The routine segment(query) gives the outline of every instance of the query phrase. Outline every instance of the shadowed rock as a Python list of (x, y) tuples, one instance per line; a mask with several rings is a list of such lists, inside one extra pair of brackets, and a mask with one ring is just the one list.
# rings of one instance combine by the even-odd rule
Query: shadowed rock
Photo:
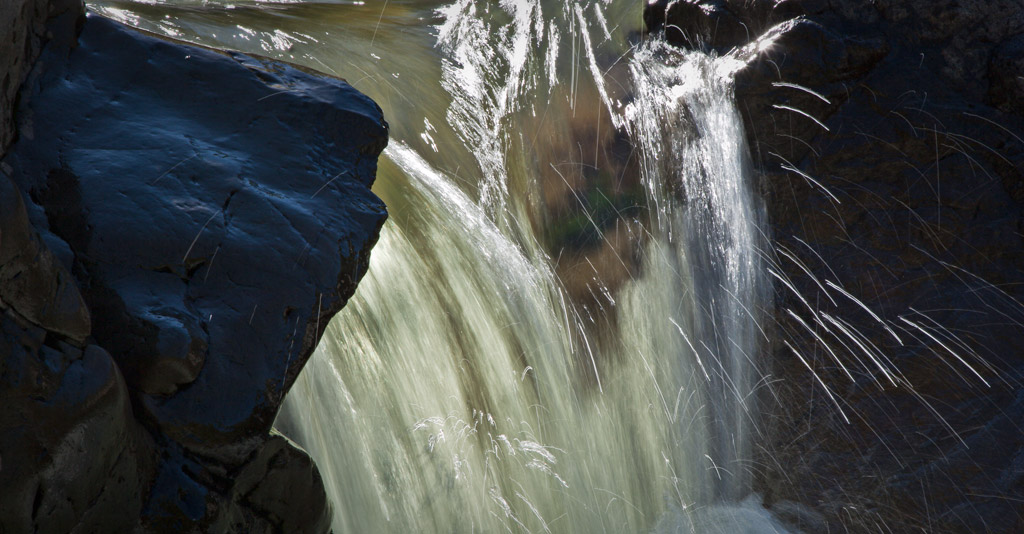
[(648, 28), (663, 28), (666, 41), (695, 50), (705, 47), (729, 49), (744, 44), (753, 37), (753, 33), (747, 26), (729, 7), (725, 0), (659, 0), (658, 2), (648, 5), (644, 12), (644, 20)]
[(128, 391), (113, 359), (99, 346), (84, 343), (90, 332), (89, 315), (70, 275), (45, 246), (28, 223), (20, 191), (6, 177), (0, 176), (0, 405), (0, 527), (9, 532), (85, 532), (129, 529), (135, 524), (155, 458), (151, 443), (133, 416)]
[[(219, 53), (151, 37), (100, 17), (71, 14), (50, 20), (53, 36), (22, 87), (17, 110), (18, 138), (2, 161), (0, 231), (0, 297), (4, 314), (2, 398), (8, 399), (0, 426), (0, 477), (20, 477), (0, 499), (0, 530), (124, 530), (277, 532), (327, 530), (330, 515), (319, 476), (305, 452), (268, 433), (282, 400), (334, 314), (342, 308), (367, 268), (368, 255), (385, 217), (384, 205), (369, 191), (388, 132), (379, 107), (343, 81), (309, 73), (288, 65), (234, 53)], [(73, 438), (70, 456), (57, 454)]]
[(17, 314), (30, 323), (55, 333), (79, 345), (83, 344), (91, 329), (89, 312), (70, 274), (42, 242), (28, 220), (21, 193), (7, 177), (0, 177), (0, 267), (0, 306), (7, 308), (9, 313)]
[[(795, 527), (819, 531), (868, 531), (883, 525), (892, 531), (1009, 532), (1023, 530), (1020, 429), (1009, 430), (1024, 414), (1019, 388), (1024, 376), (1024, 357), (1019, 339), (1024, 312), (1024, 233), (1024, 117), (1020, 105), (1024, 4), (1015, 1), (889, 0), (875, 2), (766, 0), (718, 3), (756, 31), (750, 44), (704, 38), (714, 48), (746, 46), (734, 54), (748, 63), (736, 76), (736, 95), (765, 196), (775, 248), (774, 268), (787, 283), (777, 288), (772, 372), (785, 378), (775, 388), (778, 404), (766, 397), (775, 442), (764, 455), (759, 489)], [(705, 35), (711, 19), (687, 7), (689, 27), (678, 19), (681, 1), (650, 4), (645, 20), (674, 22), (687, 35)], [(791, 514), (792, 502), (814, 505), (813, 514)], [(820, 402), (823, 384), (839, 400)], [(793, 352), (811, 362), (814, 376)], [(691, 40), (675, 38), (683, 46), (695, 48)], [(675, 29), (662, 27), (671, 40)]]

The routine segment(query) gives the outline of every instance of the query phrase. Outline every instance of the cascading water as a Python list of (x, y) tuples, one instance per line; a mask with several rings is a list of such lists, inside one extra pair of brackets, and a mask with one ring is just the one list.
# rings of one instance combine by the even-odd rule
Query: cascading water
[(750, 189), (742, 125), (730, 98), (729, 63), (636, 37), (642, 5), (636, 2), (462, 2), (441, 6), (431, 2), (393, 2), (393, 9), (347, 4), (272, 5), (259, 4), (151, 6), (111, 1), (97, 6), (103, 13), (154, 30), (216, 46), (270, 54), (346, 77), (381, 104), (392, 126), (392, 141), (382, 160), (376, 189), (392, 212), (356, 295), (328, 328), (319, 349), (288, 396), (277, 425), (310, 451), (333, 499), (335, 532), (785, 532), (751, 497), (751, 441), (756, 428), (760, 315), (764, 313), (766, 285), (758, 261), (760, 210)]
[[(749, 469), (741, 463), (750, 458), (750, 433), (754, 426), (754, 378), (757, 374), (758, 324), (766, 296), (758, 258), (759, 234), (763, 214), (747, 182), (750, 170), (741, 121), (732, 101), (730, 60), (713, 60), (697, 53), (687, 56), (656, 40), (638, 50), (631, 66), (638, 100), (626, 111), (633, 127), (631, 136), (641, 144), (645, 178), (649, 193), (649, 205), (655, 213), (660, 240), (679, 257), (679, 271), (688, 272), (690, 293), (677, 296), (688, 303), (692, 323), (688, 332), (676, 325), (703, 377), (707, 409), (711, 411), (712, 459), (724, 462), (715, 495), (734, 500), (751, 491)], [(683, 199), (667, 198), (668, 184), (678, 182)], [(668, 286), (678, 286), (666, 275)], [(667, 354), (686, 353), (676, 350)]]

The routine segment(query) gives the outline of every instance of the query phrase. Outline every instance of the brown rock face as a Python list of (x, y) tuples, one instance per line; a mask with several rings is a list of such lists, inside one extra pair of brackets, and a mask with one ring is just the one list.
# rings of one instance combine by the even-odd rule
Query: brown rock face
[(13, 139), (15, 130), (13, 120), (14, 106), (18, 90), (31, 64), (38, 55), (40, 47), (40, 41), (45, 31), (44, 25), (49, 7), (48, 0), (16, 0), (3, 2), (0, 6), (0, 21), (4, 21), (0, 28), (0, 63), (3, 67), (0, 83), (0, 154), (4, 151)]
[[(1020, 340), (1024, 314), (1024, 109), (1020, 105), (1024, 4), (1013, 1), (764, 1), (748, 2), (664, 2), (650, 6), (647, 21), (671, 20), (684, 3), (692, 16), (674, 24), (696, 35), (709, 25), (712, 4), (758, 31), (756, 43), (734, 53), (750, 61), (735, 79), (736, 96), (768, 206), (776, 275), (775, 347), (771, 349), (771, 373), (781, 376), (764, 425), (776, 439), (763, 455), (758, 491), (797, 527), (807, 531), (1014, 532), (1024, 529), (1024, 439), (1018, 423), (1024, 419), (1024, 351)], [(683, 46), (724, 51), (744, 44), (734, 40), (675, 40)], [(793, 513), (795, 502), (812, 507), (814, 513)]]
[(4, 229), (0, 237), (0, 303), (29, 322), (64, 337), (77, 344), (83, 344), (91, 331), (90, 315), (72, 276), (42, 242), (29, 222), (20, 191), (6, 176), (0, 182), (0, 228)]
[(84, 7), (80, 0), (5, 0), (0, 5), (0, 79), (0, 154), (4, 153), (15, 137), (14, 111), (16, 107), (18, 91), (47, 38), (47, 21), (63, 14), (82, 15)]

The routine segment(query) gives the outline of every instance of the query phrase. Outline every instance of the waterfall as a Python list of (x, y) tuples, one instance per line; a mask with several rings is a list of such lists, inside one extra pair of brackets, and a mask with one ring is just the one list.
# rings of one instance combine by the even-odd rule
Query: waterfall
[(109, 16), (203, 44), (271, 55), (344, 77), (379, 102), (392, 126), (392, 140), (381, 161), (377, 190), (391, 212), (357, 293), (335, 319), (287, 399), (276, 426), (311, 452), (334, 503), (334, 532), (786, 532), (751, 496), (752, 445), (757, 429), (757, 395), (766, 382), (758, 368), (767, 291), (759, 259), (763, 215), (752, 189), (741, 121), (731, 99), (730, 61), (687, 53), (639, 35), (641, 2), (598, 1), (404, 2), (393, 6), (351, 4), (173, 3), (157, 6), (112, 0), (94, 6)]
[[(678, 271), (687, 272), (689, 291), (672, 297), (689, 305), (683, 315), (689, 318), (689, 329), (683, 329), (669, 316), (689, 350), (667, 350), (663, 354), (685, 354), (692, 358), (704, 379), (705, 399), (710, 415), (712, 457), (721, 483), (714, 485), (718, 496), (736, 500), (750, 491), (749, 467), (742, 464), (751, 458), (750, 442), (757, 408), (754, 394), (759, 338), (769, 341), (759, 325), (766, 301), (766, 284), (758, 257), (763, 212), (748, 183), (751, 175), (741, 119), (732, 101), (731, 70), (735, 65), (729, 60), (715, 60), (701, 54), (685, 55), (661, 42), (651, 41), (638, 52), (631, 65), (637, 98), (627, 111), (632, 127), (632, 136), (641, 144), (649, 207), (655, 215), (660, 239), (677, 257)], [(661, 276), (667, 286), (658, 294), (665, 294), (678, 285), (668, 273)], [(666, 196), (675, 183), (681, 199)]]

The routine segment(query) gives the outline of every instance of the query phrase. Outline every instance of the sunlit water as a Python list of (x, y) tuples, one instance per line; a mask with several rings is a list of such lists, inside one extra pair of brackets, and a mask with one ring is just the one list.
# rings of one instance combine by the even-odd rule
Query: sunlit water
[(757, 431), (758, 363), (766, 287), (758, 257), (762, 212), (748, 184), (747, 148), (731, 95), (729, 62), (684, 53), (638, 35), (643, 4), (637, 1), (525, 1), (269, 3), (188, 1), (141, 3), (108, 1), (92, 6), (105, 14), (146, 29), (211, 46), (278, 57), (345, 78), (383, 106), (393, 138), (381, 161), (376, 190), (391, 212), (356, 295), (333, 322), (284, 405), (278, 424), (316, 459), (333, 501), (335, 532), (639, 532), (756, 533), (785, 531), (751, 494), (751, 450)]

